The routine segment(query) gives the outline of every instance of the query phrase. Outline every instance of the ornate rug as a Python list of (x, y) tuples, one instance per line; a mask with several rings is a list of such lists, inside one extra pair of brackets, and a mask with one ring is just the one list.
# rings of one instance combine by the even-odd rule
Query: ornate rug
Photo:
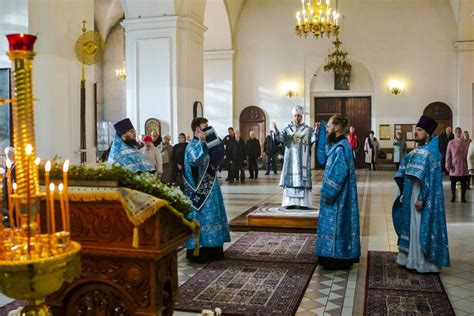
[(368, 258), (364, 314), (371, 315), (455, 315), (447, 295), (442, 284), (438, 274), (422, 274), (410, 271), (396, 264), (397, 253), (393, 252), (387, 252), (369, 251)]
[(291, 315), (295, 313), (303, 296), (315, 268), (315, 264), (286, 263), (228, 260), (221, 260), (209, 264), (179, 288), (179, 295), (175, 306), (176, 310), (199, 312), (203, 309), (213, 309), (220, 307), (224, 315), (264, 315)]
[(25, 306), (26, 302), (22, 300), (15, 300), (11, 302), (2, 306), (0, 306), (0, 316), (7, 316), (9, 312), (10, 312), (19, 308), (20, 307)]
[(248, 232), (225, 251), (225, 258), (236, 260), (249, 260), (273, 262), (314, 263), (315, 265), (317, 258), (315, 251), (315, 244), (316, 234), (275, 233), (265, 232)]

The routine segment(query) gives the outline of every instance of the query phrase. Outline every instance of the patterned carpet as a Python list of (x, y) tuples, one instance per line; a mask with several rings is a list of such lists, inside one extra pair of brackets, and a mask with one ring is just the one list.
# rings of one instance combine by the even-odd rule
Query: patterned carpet
[(10, 312), (20, 307), (21, 306), (25, 306), (26, 302), (22, 300), (15, 300), (13, 301), (0, 307), (0, 316), (7, 316), (9, 312)]
[(274, 262), (312, 263), (316, 263), (315, 244), (315, 234), (268, 233), (256, 232), (248, 232), (225, 251), (225, 255), (226, 259), (241, 260), (248, 260)]
[(422, 274), (411, 272), (396, 264), (397, 253), (391, 252), (381, 252), (369, 251), (368, 259), (365, 307), (364, 315), (455, 315), (438, 274)]
[(204, 309), (210, 309), (221, 308), (224, 315), (291, 315), (295, 313), (313, 273), (315, 265), (311, 264), (268, 262), (230, 260), (223, 260), (211, 263), (200, 271), (179, 289), (179, 296), (175, 306), (175, 310), (192, 311), (198, 312)]

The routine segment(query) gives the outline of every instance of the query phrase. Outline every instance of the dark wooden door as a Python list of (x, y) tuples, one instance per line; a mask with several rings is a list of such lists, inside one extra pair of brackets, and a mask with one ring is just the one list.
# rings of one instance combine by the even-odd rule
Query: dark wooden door
[(432, 118), (438, 122), (438, 126), (434, 133), (436, 135), (440, 135), (444, 130), (445, 132), (446, 127), (452, 127), (452, 112), (449, 106), (442, 102), (433, 102), (428, 105), (424, 110), (423, 114)]
[[(356, 167), (360, 168), (365, 167), (364, 161), (365, 157), (363, 149), (364, 142), (371, 129), (371, 97), (315, 97), (315, 120), (318, 121), (323, 120), (328, 121), (331, 116), (335, 114), (341, 114), (345, 116), (349, 119), (349, 125), (354, 127), (359, 140), (359, 149), (357, 154)], [(320, 166), (317, 162), (317, 166), (320, 167)]]
[(240, 130), (242, 139), (246, 141), (250, 138), (250, 131), (255, 131), (256, 137), (260, 142), (262, 146), (266, 136), (266, 116), (262, 109), (257, 106), (249, 106), (242, 111), (240, 115)]

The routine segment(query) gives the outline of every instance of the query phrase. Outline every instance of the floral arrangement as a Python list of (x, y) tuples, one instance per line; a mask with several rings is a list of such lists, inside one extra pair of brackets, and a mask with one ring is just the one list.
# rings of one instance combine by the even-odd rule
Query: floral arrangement
[[(140, 174), (136, 174), (122, 167), (115, 165), (111, 167), (104, 164), (92, 165), (83, 164), (79, 166), (71, 166), (69, 169), (69, 179), (72, 181), (76, 180), (93, 182), (108, 181), (116, 181), (117, 185), (149, 194), (155, 197), (169, 201), (174, 208), (186, 215), (191, 209), (191, 201), (185, 197), (183, 193), (177, 188), (170, 187), (158, 180), (153, 175), (146, 173)], [(51, 179), (61, 179), (62, 175), (62, 166), (57, 161), (53, 161), (50, 173)], [(44, 174), (44, 163), (39, 167), (41, 178)]]
[(348, 57), (348, 52), (343, 51), (340, 47), (342, 43), (337, 37), (335, 42), (333, 42), (334, 46), (334, 50), (329, 53), (326, 59), (326, 63), (323, 70), (327, 72), (332, 70), (335, 74), (344, 76), (349, 74), (352, 66)]

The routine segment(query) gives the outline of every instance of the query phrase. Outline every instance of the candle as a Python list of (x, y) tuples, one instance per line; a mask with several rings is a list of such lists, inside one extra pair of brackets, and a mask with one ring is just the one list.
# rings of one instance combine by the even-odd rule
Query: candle
[(55, 222), (55, 214), (54, 199), (54, 195), (55, 187), (54, 183), (51, 183), (49, 187), (50, 191), (49, 189), (50, 195), (49, 193), (50, 201), (50, 207), (51, 225), (51, 230), (52, 234), (55, 234), (56, 229)]
[[(19, 203), (15, 203), (15, 208), (16, 225), (17, 227), (21, 227), (20, 224), (21, 219), (20, 214), (19, 201), (18, 199), (15, 201)], [(17, 187), (17, 183), (13, 182), (12, 187), (12, 194), (13, 194), (17, 191), (18, 185)], [(11, 200), (11, 201), (13, 205), (13, 200)], [(13, 213), (13, 210), (12, 211)]]
[(46, 209), (47, 227), (48, 241), (48, 245), (49, 251), (51, 248), (51, 223), (50, 202), (50, 194), (51, 196), (50, 189), (50, 176), (51, 162), (48, 160), (45, 165), (45, 175), (46, 197)]
[(64, 193), (65, 212), (66, 216), (66, 226), (64, 227), (64, 231), (70, 231), (70, 217), (69, 210), (68, 189), (68, 176), (69, 160), (66, 159), (63, 165), (63, 173)]
[[(30, 255), (31, 232), (31, 197), (30, 186), (28, 182), (27, 189), (27, 236), (28, 240), (27, 241), (27, 245), (28, 255)], [(25, 148), (26, 160), (27, 160), (26, 167), (27, 181), (29, 182), (30, 178), (31, 158), (32, 151), (33, 149), (31, 144), (27, 144)]]
[(60, 185), (59, 183), (58, 189), (60, 204), (62, 220), (62, 225), (63, 231), (67, 231), (67, 222), (65, 205), (63, 195), (63, 191), (64, 187), (62, 183)]
[[(9, 214), (10, 230), (12, 233), (14, 229), (14, 227), (13, 203), (11, 199), (12, 189), (12, 184), (11, 171), (12, 165), (11, 160), (7, 158), (6, 162), (7, 174), (7, 192), (8, 198), (7, 198)], [(17, 224), (18, 226), (18, 221)]]

